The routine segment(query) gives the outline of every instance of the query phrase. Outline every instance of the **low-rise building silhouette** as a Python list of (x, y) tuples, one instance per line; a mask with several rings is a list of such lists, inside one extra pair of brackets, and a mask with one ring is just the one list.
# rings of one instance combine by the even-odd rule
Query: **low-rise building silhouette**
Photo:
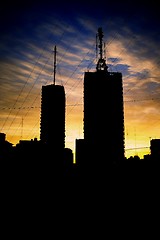
[(6, 134), (4, 133), (0, 133), (0, 160), (5, 160), (3, 159), (7, 160), (11, 158), (12, 156), (12, 148), (13, 144), (7, 141), (6, 138)]
[(151, 139), (150, 144), (151, 158), (154, 160), (159, 160), (160, 162), (160, 139)]

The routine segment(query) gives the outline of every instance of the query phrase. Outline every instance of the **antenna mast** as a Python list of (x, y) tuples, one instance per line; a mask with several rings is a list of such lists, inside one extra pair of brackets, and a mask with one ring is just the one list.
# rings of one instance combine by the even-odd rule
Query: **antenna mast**
[(96, 68), (98, 72), (99, 71), (103, 70), (107, 71), (108, 67), (106, 64), (105, 58), (103, 57), (103, 53), (105, 53), (105, 51), (103, 51), (103, 35), (104, 37), (103, 32), (101, 27), (99, 28), (98, 29), (98, 34), (95, 36), (97, 36), (96, 47), (96, 49), (98, 44), (99, 52), (99, 60), (98, 60)]
[(53, 83), (55, 86), (55, 82), (56, 68), (56, 45), (54, 48), (54, 74)]

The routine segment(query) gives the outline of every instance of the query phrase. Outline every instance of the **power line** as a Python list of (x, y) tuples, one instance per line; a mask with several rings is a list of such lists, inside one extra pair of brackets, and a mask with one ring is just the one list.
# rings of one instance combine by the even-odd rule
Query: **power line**
[(137, 147), (133, 148), (129, 148), (124, 150), (127, 151), (138, 149), (136, 150), (141, 149), (149, 149), (151, 147)]
[[(13, 109), (11, 110), (24, 109), (29, 109), (42, 108), (39, 106), (27, 106), (25, 107), (4, 107), (0, 109), (3, 110), (8, 110)], [(124, 102), (128, 103), (132, 102), (130, 103), (135, 102), (150, 101), (154, 101), (155, 100), (160, 99), (160, 97), (156, 97), (158, 98), (144, 99), (138, 99), (128, 100), (124, 100)], [(75, 103), (73, 104), (66, 104), (67, 108), (69, 106), (76, 106), (83, 105), (83, 103)]]

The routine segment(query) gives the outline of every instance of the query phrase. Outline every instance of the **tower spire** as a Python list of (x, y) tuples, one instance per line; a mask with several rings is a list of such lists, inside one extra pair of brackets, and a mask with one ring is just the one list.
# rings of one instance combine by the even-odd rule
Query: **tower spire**
[(53, 82), (55, 86), (55, 82), (56, 68), (56, 45), (54, 48), (54, 75)]
[(99, 27), (98, 30), (98, 32), (96, 36), (96, 46), (98, 46), (99, 50), (99, 57), (96, 68), (98, 72), (99, 71), (103, 70), (107, 71), (108, 67), (106, 64), (106, 61), (103, 55), (104, 55), (104, 52), (103, 47), (104, 49), (103, 40), (103, 32), (101, 27)]

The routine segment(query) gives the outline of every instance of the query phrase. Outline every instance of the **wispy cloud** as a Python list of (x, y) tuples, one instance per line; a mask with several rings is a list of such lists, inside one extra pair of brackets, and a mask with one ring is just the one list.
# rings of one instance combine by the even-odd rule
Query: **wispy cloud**
[[(66, 129), (68, 142), (72, 140), (74, 145), (75, 138), (79, 136), (83, 136), (83, 105), (79, 105), (83, 103), (83, 80), (85, 71), (95, 71), (96, 61), (96, 34), (97, 28), (102, 26), (104, 33), (104, 41), (106, 45), (106, 61), (109, 67), (109, 71), (117, 71), (122, 72), (123, 80), (124, 96), (125, 124), (129, 136), (133, 128), (137, 128), (137, 135), (141, 133), (145, 135), (146, 128), (150, 126), (156, 119), (160, 119), (159, 107), (160, 101), (158, 98), (160, 91), (160, 77), (159, 62), (160, 52), (156, 38), (152, 35), (148, 36), (139, 32), (135, 32), (121, 20), (118, 24), (110, 18), (103, 22), (86, 16), (77, 16), (74, 23), (70, 20), (65, 21), (61, 18), (54, 19), (53, 17), (48, 17), (45, 22), (36, 26), (28, 36), (21, 31), (15, 34), (14, 38), (10, 38), (10, 34), (3, 37), (0, 43), (0, 50), (1, 54), (0, 61), (0, 122), (2, 131), (6, 131), (10, 138), (16, 142), (21, 135), (20, 131), (23, 117), (24, 125), (26, 130), (24, 137), (31, 138), (34, 134), (38, 137), (40, 111), (41, 89), (42, 85), (53, 83), (53, 54), (54, 46), (57, 45), (57, 56), (56, 83), (64, 85), (66, 93), (66, 100), (68, 106), (66, 110), (67, 115), (66, 119), (67, 123)], [(157, 125), (155, 124), (150, 134), (158, 136), (159, 132), (155, 132)], [(29, 135), (29, 128), (33, 130), (31, 135)], [(126, 139), (126, 146), (129, 142), (128, 136)], [(133, 102), (127, 102), (127, 100), (133, 100)], [(149, 99), (146, 101), (142, 100)]]

